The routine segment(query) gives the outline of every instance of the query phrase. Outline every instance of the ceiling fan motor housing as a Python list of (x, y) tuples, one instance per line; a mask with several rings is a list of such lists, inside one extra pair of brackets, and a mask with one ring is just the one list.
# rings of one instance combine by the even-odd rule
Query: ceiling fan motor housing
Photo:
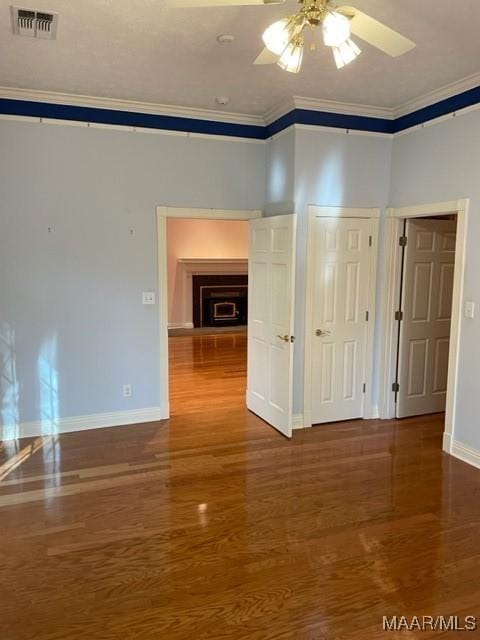
[(327, 0), (300, 0), (300, 3), (303, 7), (301, 12), (304, 16), (306, 22), (311, 26), (318, 26), (323, 20), (327, 11)]

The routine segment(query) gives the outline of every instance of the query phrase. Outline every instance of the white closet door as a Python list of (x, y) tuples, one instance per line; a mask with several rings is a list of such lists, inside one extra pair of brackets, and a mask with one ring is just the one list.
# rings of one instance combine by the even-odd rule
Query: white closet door
[(403, 296), (403, 319), (401, 323), (399, 353), (399, 390), (397, 396), (397, 417), (403, 417), (445, 411), (454, 270), (456, 235), (456, 221), (444, 220), (407, 220), (407, 242), (404, 261)]
[(354, 218), (316, 218), (314, 230), (315, 236), (315, 270), (313, 310), (312, 393), (312, 424), (363, 417), (368, 312), (370, 269), (372, 249), (370, 243), (372, 224), (369, 219)]
[(296, 215), (284, 215), (250, 221), (249, 247), (248, 358), (247, 391), (247, 407), (288, 437), (292, 435), (293, 357), (294, 276)]

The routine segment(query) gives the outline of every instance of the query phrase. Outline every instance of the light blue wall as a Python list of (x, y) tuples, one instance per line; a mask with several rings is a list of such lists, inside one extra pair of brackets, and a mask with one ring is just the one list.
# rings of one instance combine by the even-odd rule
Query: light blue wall
[[(2, 424), (159, 406), (158, 307), (141, 306), (141, 290), (157, 290), (156, 205), (255, 209), (265, 206), (267, 213), (288, 213), (294, 205), (298, 216), (294, 411), (303, 411), (303, 369), (307, 204), (386, 207), (470, 197), (471, 209), (464, 297), (480, 301), (480, 259), (475, 240), (480, 237), (480, 186), (476, 161), (480, 139), (480, 112), (475, 112), (401, 136), (392, 141), (386, 138), (324, 131), (292, 129), (264, 144), (171, 135), (123, 132), (115, 130), (0, 121), (0, 347), (2, 359), (1, 412)], [(480, 431), (477, 427), (480, 400), (476, 400), (480, 345), (477, 320), (463, 321), (456, 439), (480, 450)], [(135, 392), (131, 399), (122, 398), (122, 384), (131, 383)], [(377, 284), (380, 292), (384, 270), (381, 250)]]
[(400, 136), (394, 140), (393, 151), (391, 201), (393, 206), (400, 206), (453, 200), (461, 198), (470, 198), (464, 298), (477, 302), (477, 317), (472, 320), (462, 319), (457, 403), (454, 439), (480, 450), (480, 429), (479, 425), (480, 405), (479, 385), (480, 373), (480, 272), (480, 111), (476, 111)]
[[(69, 126), (3, 121), (0, 125), (0, 341), (2, 369), (0, 407), (2, 424), (159, 406), (159, 326), (158, 306), (141, 306), (141, 290), (157, 290), (157, 249), (155, 207), (161, 205), (253, 209), (264, 206), (266, 150), (264, 144)], [(122, 384), (132, 383), (134, 393), (131, 399), (122, 398)]]
[(266, 215), (274, 215), (289, 214), (294, 211), (295, 185), (295, 128), (285, 130), (275, 137), (267, 141), (266, 148), (267, 157), (266, 180), (266, 194), (265, 211)]
[[(379, 207), (383, 211), (388, 202), (392, 140), (385, 137), (347, 134), (339, 132), (304, 130), (298, 129), (296, 133), (295, 146), (295, 205), (298, 216), (297, 225), (296, 304), (295, 329), (296, 334), (294, 372), (294, 413), (303, 413), (303, 404), (305, 293), (308, 205), (359, 207)], [(380, 291), (382, 280), (382, 271), (380, 258), (377, 282)], [(375, 400), (378, 394), (376, 376), (374, 380)], [(379, 350), (376, 344), (375, 353), (378, 362)]]

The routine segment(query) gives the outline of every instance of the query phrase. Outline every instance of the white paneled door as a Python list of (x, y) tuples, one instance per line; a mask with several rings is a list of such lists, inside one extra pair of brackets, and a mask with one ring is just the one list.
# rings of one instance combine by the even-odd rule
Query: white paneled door
[(312, 303), (313, 336), (312, 343), (312, 424), (358, 418), (363, 416), (365, 392), (366, 366), (367, 324), (370, 320), (368, 307), (372, 253), (372, 223), (370, 219), (356, 218), (317, 218), (315, 220), (314, 296)]
[(294, 272), (295, 250), (295, 225), (296, 219), (294, 215), (285, 215), (254, 220), (249, 223), (249, 275), (247, 404), (248, 408), (289, 438), (292, 433), (293, 353)]
[(400, 325), (400, 336), (398, 369), (397, 418), (445, 411), (453, 286), (456, 236), (456, 220), (411, 219), (407, 221), (406, 233), (407, 243), (405, 250), (402, 304), (403, 318)]

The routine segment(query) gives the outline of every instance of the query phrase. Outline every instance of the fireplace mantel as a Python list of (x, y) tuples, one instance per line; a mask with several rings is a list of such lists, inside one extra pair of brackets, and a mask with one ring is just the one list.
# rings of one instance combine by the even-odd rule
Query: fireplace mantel
[(183, 266), (187, 275), (198, 275), (223, 274), (227, 275), (232, 274), (244, 274), (248, 273), (248, 258), (178, 258), (178, 262)]

